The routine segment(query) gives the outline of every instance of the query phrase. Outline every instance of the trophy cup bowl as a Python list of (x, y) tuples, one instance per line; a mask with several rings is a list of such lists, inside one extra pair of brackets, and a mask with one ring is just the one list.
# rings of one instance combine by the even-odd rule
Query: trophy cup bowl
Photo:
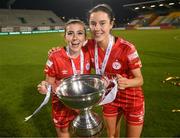
[(95, 135), (99, 133), (102, 129), (103, 128), (102, 119), (95, 113), (91, 111), (91, 108), (102, 100), (103, 97), (105, 92), (105, 88), (103, 78), (104, 80), (103, 76), (99, 75), (87, 75), (83, 74), (81, 75), (74, 75), (70, 77), (63, 80), (58, 87), (56, 91), (56, 93), (60, 100), (67, 106), (73, 109), (79, 109), (80, 111), (79, 115), (73, 120), (72, 124), (73, 132), (78, 136), (86, 137)]

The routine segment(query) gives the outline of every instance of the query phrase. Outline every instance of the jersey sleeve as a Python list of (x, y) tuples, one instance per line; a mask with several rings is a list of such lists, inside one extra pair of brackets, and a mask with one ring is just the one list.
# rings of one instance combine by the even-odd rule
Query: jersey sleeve
[(129, 50), (128, 51), (127, 55), (128, 65), (131, 70), (134, 69), (143, 67), (142, 66), (142, 64), (140, 58), (136, 49), (134, 45), (131, 45)]
[(95, 43), (94, 40), (91, 39), (90, 38), (86, 44), (86, 46), (88, 50), (90, 57), (90, 61), (92, 69), (93, 68), (95, 68), (95, 66), (94, 63), (95, 65), (94, 60), (94, 52), (95, 48), (94, 47)]
[(55, 66), (53, 61), (53, 57), (51, 56), (49, 56), (46, 63), (44, 71), (45, 74), (52, 77), (55, 77)]

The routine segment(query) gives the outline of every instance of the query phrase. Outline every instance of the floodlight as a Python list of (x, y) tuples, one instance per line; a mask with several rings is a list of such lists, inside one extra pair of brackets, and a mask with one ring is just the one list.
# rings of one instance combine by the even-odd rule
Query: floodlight
[(154, 5), (149, 6), (152, 8), (153, 8), (156, 6)]
[(140, 8), (138, 7), (133, 8), (136, 10), (137, 10)]
[(174, 5), (174, 3), (169, 3), (169, 5)]

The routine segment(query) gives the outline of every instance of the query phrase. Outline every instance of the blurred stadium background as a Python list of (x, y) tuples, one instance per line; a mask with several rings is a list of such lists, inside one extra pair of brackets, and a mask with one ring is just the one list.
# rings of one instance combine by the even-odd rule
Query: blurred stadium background
[[(32, 7), (23, 7), (23, 4), (30, 2), (29, 0), (25, 1), (17, 0), (1, 0), (0, 5), (0, 137), (55, 137), (56, 135), (51, 119), (51, 102), (45, 107), (33, 118), (28, 122), (24, 123), (24, 118), (32, 113), (39, 105), (45, 96), (40, 94), (36, 90), (37, 85), (44, 77), (43, 70), (47, 57), (47, 52), (50, 48), (64, 44), (63, 37), (63, 27), (65, 22), (71, 18), (79, 18), (83, 20), (87, 23), (85, 15), (88, 10), (93, 6), (99, 3), (106, 3), (112, 6), (115, 12), (115, 25), (113, 30), (113, 34), (123, 37), (136, 45), (143, 64), (142, 72), (144, 77), (144, 91), (146, 103), (146, 107), (145, 122), (142, 137), (180, 137), (180, 67), (180, 0), (151, 0), (147, 1), (139, 0), (124, 0), (120, 1), (112, 0), (92, 0), (87, 2), (79, 0), (73, 3), (83, 4), (87, 4), (86, 9), (80, 8), (84, 15), (78, 14), (73, 8), (72, 1), (68, 0), (62, 2), (58, 8), (66, 9), (69, 11), (66, 15), (66, 10), (62, 10), (62, 14), (51, 8)], [(97, 107), (93, 109), (101, 115), (101, 108)], [(174, 77), (174, 80), (163, 83), (169, 77)], [(44, 0), (45, 5), (52, 5), (53, 1), (48, 3)], [(100, 137), (106, 137), (105, 129)], [(123, 131), (122, 136), (125, 136), (124, 131), (124, 124), (122, 127)], [(43, 6), (43, 1), (39, 0), (39, 1)], [(19, 5), (17, 3), (24, 3)], [(53, 2), (57, 5), (56, 1)], [(32, 4), (35, 5), (36, 1)], [(76, 14), (72, 14), (74, 11)]]

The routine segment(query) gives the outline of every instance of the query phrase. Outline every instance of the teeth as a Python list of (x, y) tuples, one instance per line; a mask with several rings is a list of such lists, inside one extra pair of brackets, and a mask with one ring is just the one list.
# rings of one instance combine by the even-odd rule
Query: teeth
[(74, 44), (71, 46), (75, 47), (79, 47), (79, 44)]
[(81, 43), (78, 42), (74, 43), (76, 42), (72, 43), (72, 45), (79, 45)]

